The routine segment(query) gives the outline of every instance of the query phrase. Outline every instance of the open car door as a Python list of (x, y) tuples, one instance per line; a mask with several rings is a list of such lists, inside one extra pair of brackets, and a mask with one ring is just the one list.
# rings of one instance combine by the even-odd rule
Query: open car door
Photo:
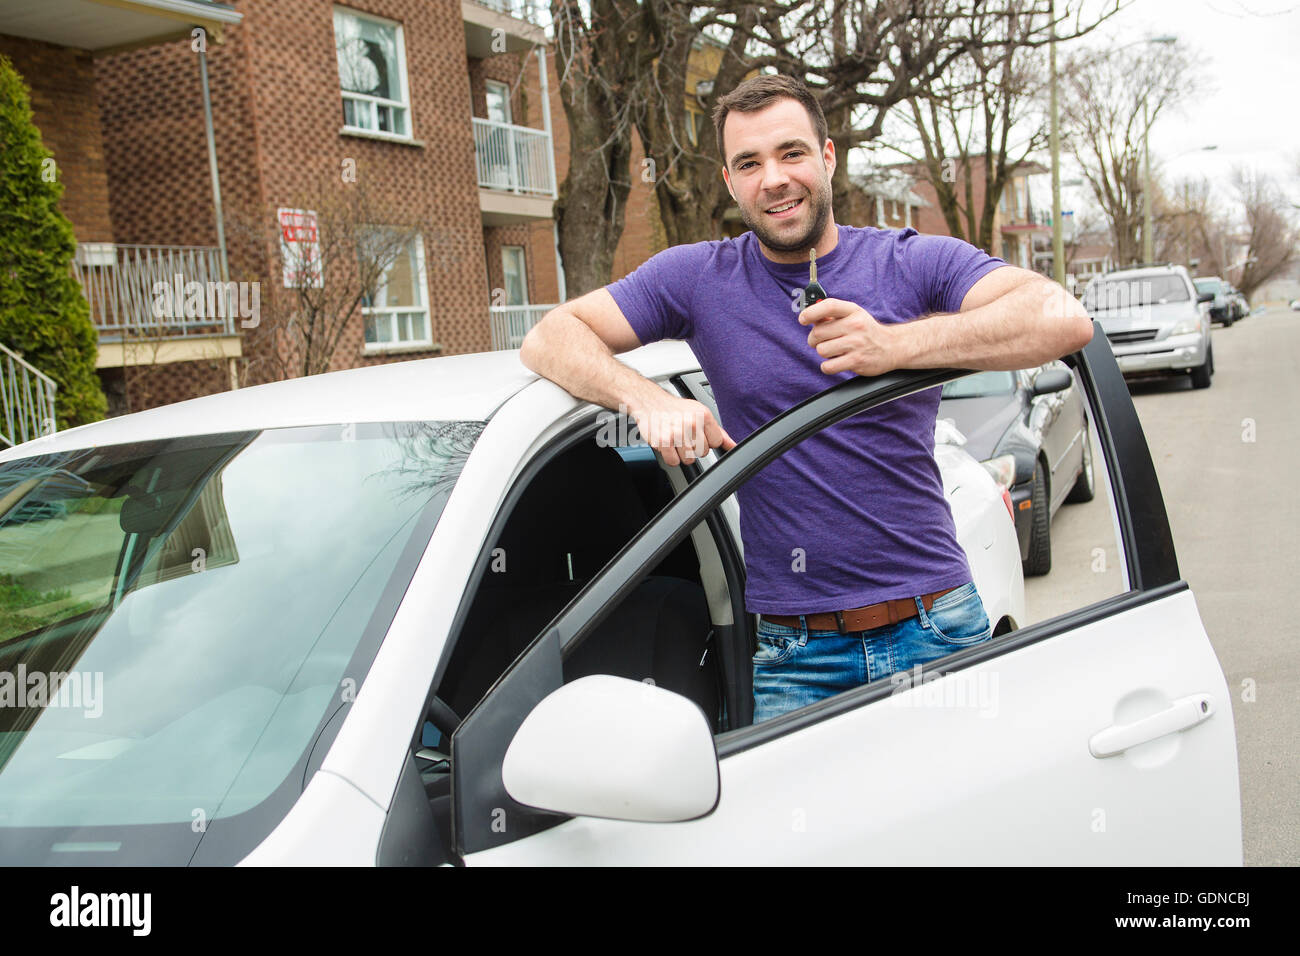
[[(1166, 512), (1138, 417), (1104, 334), (1097, 326), (1090, 345), (1066, 361), (1078, 372), (1108, 476), (1124, 578), (1124, 592), (937, 660), (918, 683), (885, 678), (758, 725), (740, 727), (714, 737), (720, 789), (715, 804), (671, 822), (649, 822), (631, 793), (625, 819), (581, 815), (589, 801), (538, 808), (517, 801), (503, 780), (503, 760), (529, 714), (562, 686), (562, 662), (676, 544), (756, 471), (821, 428), (910, 393), (969, 374), (954, 370), (903, 371), (838, 383), (764, 426), (702, 473), (606, 566), (541, 633), (465, 719), (451, 738), (455, 852), (468, 864), (968, 864), (1241, 865), (1242, 848), (1235, 736), (1228, 689), (1188, 585), (1180, 579)], [(698, 771), (698, 748), (677, 767), (654, 747), (655, 727), (636, 727), (627, 746), (648, 747), (645, 760), (662, 769), (648, 787), (661, 796), (679, 784), (673, 774)], [(521, 748), (590, 746), (590, 716), (573, 712), (544, 739), (520, 740)], [(611, 793), (626, 784), (596, 762), (587, 779), (562, 781), (570, 792)]]

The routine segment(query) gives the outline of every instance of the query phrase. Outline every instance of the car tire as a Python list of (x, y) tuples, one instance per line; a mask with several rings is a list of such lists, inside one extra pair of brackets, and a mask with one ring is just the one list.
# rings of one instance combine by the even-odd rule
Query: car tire
[(1085, 424), (1082, 434), (1082, 448), (1083, 452), (1082, 469), (1074, 485), (1066, 499), (1066, 503), (1084, 503), (1093, 500), (1095, 492), (1093, 461), (1090, 439), (1090, 431)]
[(1040, 576), (1049, 573), (1051, 568), (1050, 524), (1050, 503), (1047, 496), (1048, 491), (1045, 473), (1041, 461), (1036, 464), (1031, 498), (1032, 502), (1028, 557), (1023, 563), (1023, 572), (1025, 576)]
[(1191, 370), (1191, 377), (1192, 387), (1198, 389), (1208, 388), (1211, 383), (1211, 378), (1213, 371), (1212, 345), (1207, 348), (1206, 358), (1202, 365)]

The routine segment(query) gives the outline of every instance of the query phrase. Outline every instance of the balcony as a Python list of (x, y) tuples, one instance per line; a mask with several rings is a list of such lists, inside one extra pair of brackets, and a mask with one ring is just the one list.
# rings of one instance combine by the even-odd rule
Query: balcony
[(538, 323), (545, 314), (556, 308), (556, 305), (521, 305), (519, 306), (489, 307), (493, 350), (519, 349), (529, 329)]
[(1047, 212), (1030, 210), (1027, 214), (1019, 209), (1015, 214), (1006, 216), (1000, 227), (1001, 231), (1005, 234), (1013, 234), (1028, 233), (1032, 234), (1052, 232), (1051, 214)]
[(541, 5), (535, 0), (462, 0), (461, 5), (467, 53), (472, 58), (485, 58), (505, 52), (527, 52), (537, 46), (548, 43), (543, 28), (539, 25)]
[(241, 343), (233, 321), (241, 303), (238, 284), (222, 282), (219, 250), (215, 247), (130, 245), (107, 243), (79, 243), (72, 268), (89, 304), (91, 321), (100, 335), (98, 368), (239, 357)]
[(482, 218), (485, 225), (504, 225), (551, 218), (556, 192), (553, 140), (549, 131), (472, 117)]
[(5, 346), (0, 344), (0, 445), (10, 447), (53, 432), (55, 428), (55, 400), (57, 387), (54, 381)]

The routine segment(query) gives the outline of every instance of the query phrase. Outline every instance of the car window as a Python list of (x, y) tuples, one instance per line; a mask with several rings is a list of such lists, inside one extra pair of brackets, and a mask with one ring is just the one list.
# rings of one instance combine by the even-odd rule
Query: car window
[[(25, 674), (43, 688), (0, 707), (0, 827), (174, 826), (196, 838), (195, 819), (233, 818), (282, 791), (291, 804), (301, 789), (303, 759), (328, 715), (363, 682), (375, 635), (381, 636), (483, 422), (429, 422), (292, 428), (102, 447), (25, 458), (0, 466), (0, 674)], [(0, 696), (14, 691), (0, 679)]]
[[(575, 442), (551, 458), (521, 486), (490, 551), (490, 558), (475, 592), (465, 622), (453, 638), (452, 650), (437, 694), (456, 714), (464, 716), (532, 639), (675, 494), (656, 456), (626, 417), (605, 413)], [(630, 675), (645, 663), (617, 657), (622, 649), (633, 647), (613, 633), (593, 643), (586, 656), (573, 662), (573, 668), (601, 668)], [(699, 562), (689, 538), (659, 563), (654, 577), (700, 588)], [(424, 730), (425, 744), (439, 746), (441, 734), (431, 725)]]
[(977, 373), (944, 385), (942, 391), (942, 398), (971, 398), (1013, 394), (1017, 389), (1016, 373), (1008, 371), (991, 371)]
[(1098, 312), (1121, 310), (1137, 306), (1189, 301), (1190, 297), (1185, 281), (1177, 274), (1156, 274), (1132, 279), (1111, 278), (1095, 280), (1085, 291), (1083, 303), (1089, 311)]

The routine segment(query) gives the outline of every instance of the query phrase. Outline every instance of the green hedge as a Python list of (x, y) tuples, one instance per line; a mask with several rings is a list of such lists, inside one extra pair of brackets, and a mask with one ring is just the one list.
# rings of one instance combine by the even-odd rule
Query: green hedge
[(46, 159), (51, 156), (42, 143), (38, 128), (34, 127), (27, 88), (10, 61), (0, 55), (0, 341), (58, 383), (56, 414), (60, 429), (104, 418), (107, 403), (95, 369), (98, 336), (90, 320), (88, 304), (69, 267), (76, 250), (72, 227), (57, 205), (63, 190)]

